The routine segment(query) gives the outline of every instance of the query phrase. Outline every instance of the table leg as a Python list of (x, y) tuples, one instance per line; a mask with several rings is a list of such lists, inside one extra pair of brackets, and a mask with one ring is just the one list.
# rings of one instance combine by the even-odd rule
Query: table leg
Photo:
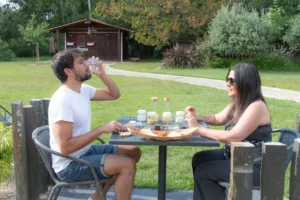
[(165, 200), (166, 190), (166, 161), (167, 147), (165, 146), (159, 146), (159, 158), (158, 163), (159, 167), (158, 172), (158, 200)]

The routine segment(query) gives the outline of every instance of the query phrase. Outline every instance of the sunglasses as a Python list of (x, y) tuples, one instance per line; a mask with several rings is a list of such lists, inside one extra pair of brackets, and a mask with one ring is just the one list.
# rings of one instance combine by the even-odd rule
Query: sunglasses
[(230, 85), (233, 86), (235, 82), (236, 81), (232, 78), (230, 78), (226, 77), (226, 84), (229, 80)]

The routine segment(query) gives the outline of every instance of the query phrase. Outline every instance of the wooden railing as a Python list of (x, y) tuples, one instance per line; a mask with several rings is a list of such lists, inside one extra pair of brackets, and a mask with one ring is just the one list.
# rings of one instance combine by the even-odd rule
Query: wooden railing
[(48, 124), (48, 111), (49, 99), (42, 100), (31, 100), (30, 103), (32, 105), (23, 106), (22, 101), (15, 101), (11, 103), (12, 109), (13, 144), (14, 150), (14, 170), (16, 190), (16, 200), (34, 200), (39, 199), (39, 194), (44, 193), (48, 190), (48, 186), (52, 181), (39, 154), (37, 149), (32, 139), (32, 133), (34, 129), (40, 126)]
[[(284, 186), (286, 163), (285, 165), (286, 155), (286, 145), (278, 142), (272, 142), (262, 144), (262, 159), (261, 178), (260, 199), (265, 200), (282, 200), (284, 193)], [(254, 149), (253, 144), (241, 142), (233, 142), (231, 150), (231, 166), (230, 187), (228, 195), (228, 199), (235, 200), (252, 200), (253, 170), (252, 172)], [(300, 184), (300, 140), (299, 138), (294, 141), (292, 164), (291, 162), (289, 197), (290, 200), (300, 200), (300, 192), (299, 188)]]

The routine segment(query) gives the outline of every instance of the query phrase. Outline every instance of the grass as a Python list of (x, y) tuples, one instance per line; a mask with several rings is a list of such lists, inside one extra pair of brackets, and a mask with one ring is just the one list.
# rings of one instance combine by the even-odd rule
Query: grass
[[(122, 95), (117, 101), (97, 102), (92, 102), (92, 127), (96, 127), (116, 119), (121, 116), (135, 116), (137, 110), (143, 108), (147, 110), (151, 108), (151, 97), (155, 96), (159, 97), (158, 108), (161, 114), (163, 107), (163, 97), (171, 97), (171, 111), (182, 110), (188, 105), (193, 105), (197, 107), (199, 112), (205, 114), (217, 112), (224, 108), (229, 101), (226, 91), (205, 87), (196, 86), (177, 82), (143, 78), (137, 78), (121, 76), (111, 76), (119, 87)], [(35, 59), (5, 63), (0, 61), (0, 69), (1, 75), (0, 86), (0, 104), (11, 110), (10, 105), (13, 100), (22, 100), (24, 105), (28, 105), (31, 99), (36, 99), (49, 98), (60, 85), (59, 81), (55, 78), (51, 70), (49, 63), (41, 66), (34, 66)], [(191, 169), (191, 161), (193, 154), (199, 151), (213, 148), (189, 147), (168, 147), (167, 164), (167, 190), (189, 190), (193, 188), (193, 179)], [(158, 148), (151, 146), (141, 146), (143, 154), (141, 160), (138, 164), (138, 169), (135, 181), (135, 187), (144, 187), (157, 188), (157, 176)], [(287, 127), (295, 129), (296, 123), (296, 115), (300, 108), (300, 104), (292, 101), (286, 101), (266, 98), (272, 118), (273, 128)], [(153, 63), (125, 63), (114, 65), (114, 67), (131, 70), (146, 71), (159, 73), (205, 77), (210, 78), (224, 79), (227, 70), (200, 69), (196, 70), (162, 70), (156, 69), (159, 65), (158, 61)], [(293, 82), (291, 73), (286, 76), (267, 71), (266, 75), (269, 74), (277, 78), (277, 84), (281, 86), (287, 85), (281, 80), (288, 79)], [(100, 88), (102, 84), (95, 76), (86, 83)], [(286, 174), (285, 196), (288, 196), (288, 192), (289, 168)], [(106, 142), (109, 140), (110, 134), (106, 134), (102, 136)], [(222, 129), (225, 127), (221, 126), (215, 128)], [(262, 73), (262, 77), (265, 78), (265, 73)], [(283, 76), (280, 80), (279, 76)]]
[[(225, 76), (227, 75), (228, 69), (215, 69), (209, 68), (187, 69), (160, 69), (160, 61), (155, 61), (148, 63), (140, 62), (136, 62), (118, 63), (112, 66), (113, 68), (126, 70), (133, 71), (145, 72), (161, 74), (169, 74), (181, 76), (197, 77), (204, 78), (212, 79), (225, 80)], [(291, 90), (300, 91), (300, 78), (299, 80), (300, 73), (300, 69), (296, 68), (290, 68), (282, 70), (260, 70), (260, 73), (263, 86), (273, 87)]]

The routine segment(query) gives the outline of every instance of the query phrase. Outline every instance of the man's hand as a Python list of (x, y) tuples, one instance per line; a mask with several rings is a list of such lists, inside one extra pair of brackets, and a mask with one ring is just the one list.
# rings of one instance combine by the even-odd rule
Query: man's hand
[(97, 65), (97, 70), (93, 69), (95, 70), (92, 70), (92, 73), (98, 76), (101, 76), (106, 74), (105, 69), (105, 67), (102, 61), (103, 60), (100, 60)]
[(125, 126), (124, 126), (120, 123), (116, 121), (113, 121), (100, 127), (99, 128), (102, 133), (106, 133), (117, 132), (124, 131), (126, 129)]

